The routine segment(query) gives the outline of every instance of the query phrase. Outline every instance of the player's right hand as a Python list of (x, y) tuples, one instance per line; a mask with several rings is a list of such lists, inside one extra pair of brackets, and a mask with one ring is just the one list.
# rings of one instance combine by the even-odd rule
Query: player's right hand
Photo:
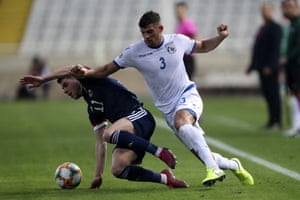
[(78, 64), (79, 65), (75, 65), (71, 68), (71, 72), (70, 70), (72, 76), (74, 76), (76, 78), (81, 79), (85, 77), (85, 73), (87, 70), (85, 67), (85, 66)]
[(99, 189), (100, 185), (101, 187), (102, 181), (102, 177), (95, 177), (91, 183), (90, 188), (91, 189)]
[(42, 83), (43, 85), (44, 81), (43, 77), (30, 75), (27, 75), (23, 77), (19, 80), (20, 84), (24, 85), (28, 85), (30, 88), (39, 87)]

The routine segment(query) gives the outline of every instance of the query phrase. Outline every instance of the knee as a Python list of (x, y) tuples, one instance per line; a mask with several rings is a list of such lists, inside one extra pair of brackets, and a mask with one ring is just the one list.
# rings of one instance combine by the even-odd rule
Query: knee
[(113, 167), (112, 165), (111, 170), (112, 175), (116, 177), (116, 178), (120, 178), (120, 177), (122, 173), (126, 167), (114, 166)]
[(174, 121), (174, 128), (175, 126), (176, 130), (179, 130), (183, 125), (188, 124), (193, 124), (195, 121), (195, 119), (192, 114), (188, 113), (190, 112), (183, 110), (182, 111), (178, 111), (176, 114)]
[(179, 128), (181, 127), (188, 122), (183, 118), (175, 118), (174, 123), (174, 125), (176, 129), (177, 130), (181, 129)]
[(110, 142), (111, 134), (112, 136), (113, 132), (108, 130), (104, 130), (103, 135), (103, 137), (104, 141), (109, 142)]

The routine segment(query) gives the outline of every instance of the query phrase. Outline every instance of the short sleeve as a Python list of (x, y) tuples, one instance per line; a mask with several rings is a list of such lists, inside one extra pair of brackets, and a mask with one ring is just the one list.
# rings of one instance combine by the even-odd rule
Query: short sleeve
[(93, 113), (88, 109), (89, 116), (89, 120), (91, 124), (93, 127), (94, 131), (95, 131), (99, 129), (107, 126), (108, 122), (109, 121), (105, 118), (94, 113)]
[(129, 66), (134, 66), (134, 64), (132, 60), (131, 51), (132, 47), (127, 47), (129, 48), (124, 49), (120, 55), (113, 60), (113, 61), (117, 66), (121, 68), (125, 68)]
[(177, 40), (182, 48), (183, 48), (185, 53), (188, 54), (192, 54), (196, 45), (196, 41), (195, 40), (190, 38), (186, 36), (181, 34), (177, 34), (177, 36), (176, 34)]

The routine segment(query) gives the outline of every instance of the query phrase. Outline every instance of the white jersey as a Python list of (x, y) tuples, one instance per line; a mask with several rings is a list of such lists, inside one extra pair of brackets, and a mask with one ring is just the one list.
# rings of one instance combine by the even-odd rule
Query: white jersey
[(190, 81), (185, 70), (183, 59), (184, 54), (191, 54), (195, 46), (195, 41), (181, 34), (170, 34), (168, 35), (163, 35), (163, 41), (161, 45), (156, 48), (151, 48), (147, 46), (143, 40), (130, 46), (124, 50), (120, 56), (114, 59), (115, 64), (122, 68), (129, 67), (134, 67), (143, 75), (157, 108), (164, 113), (170, 113), (176, 106), (182, 94), (189, 88), (195, 84), (191, 81)]

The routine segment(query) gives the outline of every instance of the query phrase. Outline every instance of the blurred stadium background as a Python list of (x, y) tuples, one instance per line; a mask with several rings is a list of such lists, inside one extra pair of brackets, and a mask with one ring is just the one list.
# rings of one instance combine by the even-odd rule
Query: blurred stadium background
[[(174, 4), (179, 0), (0, 0), (0, 100), (14, 100), (19, 77), (27, 73), (32, 57), (38, 55), (45, 59), (50, 71), (64, 65), (80, 63), (95, 66), (111, 60), (121, 52), (125, 47), (141, 38), (137, 24), (140, 16), (147, 10), (155, 10), (161, 14), (166, 33), (173, 32), (176, 21), (174, 13)], [(199, 87), (204, 90), (231, 91), (256, 91), (258, 81), (255, 73), (247, 77), (244, 72), (248, 64), (253, 40), (256, 32), (262, 21), (260, 14), (260, 6), (263, 0), (186, 0), (189, 6), (189, 17), (197, 23), (200, 36), (204, 39), (216, 35), (216, 27), (221, 23), (229, 24), (231, 35), (219, 48), (211, 53), (197, 56), (197, 72), (195, 80)], [(119, 72), (113, 76), (120, 80), (132, 90), (141, 95), (148, 95), (148, 92), (140, 75), (132, 69)], [(274, 7), (276, 21), (281, 21), (280, 6), (280, 0), (270, 0)], [(57, 91), (58, 87), (53, 85), (50, 95), (51, 99), (62, 98), (63, 94)]]

